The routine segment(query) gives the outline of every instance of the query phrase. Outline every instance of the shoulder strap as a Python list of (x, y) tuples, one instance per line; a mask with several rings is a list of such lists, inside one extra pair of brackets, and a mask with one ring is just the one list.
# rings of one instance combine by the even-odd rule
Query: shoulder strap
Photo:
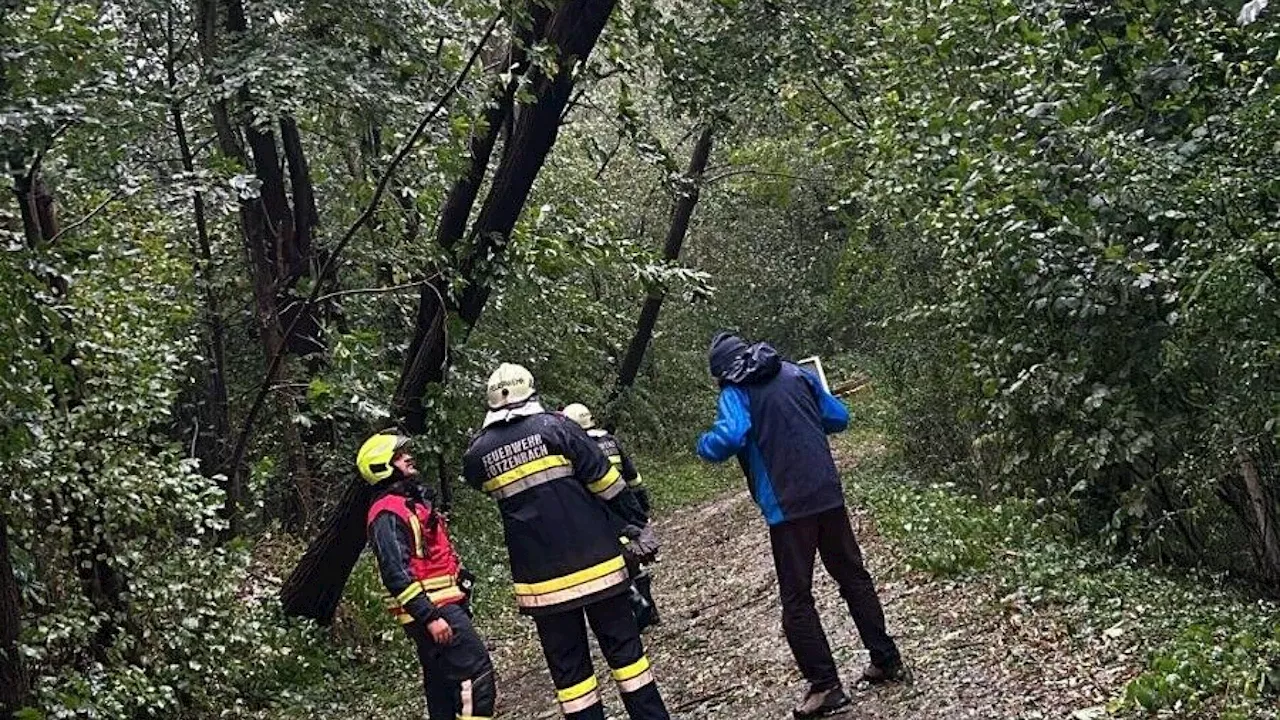
[(425, 505), (419, 504), (415, 511), (411, 511), (408, 505), (408, 499), (401, 495), (390, 493), (380, 498), (372, 504), (367, 515), (367, 526), (372, 524), (379, 514), (385, 511), (390, 512), (395, 515), (410, 528), (414, 543), (413, 553), (419, 557), (426, 557), (426, 550), (423, 529), (427, 512)]
[(393, 493), (389, 493), (376, 500), (369, 509), (366, 521), (367, 525), (371, 525), (377, 516), (385, 510), (392, 513), (407, 523), (411, 513), (407, 505), (407, 498)]

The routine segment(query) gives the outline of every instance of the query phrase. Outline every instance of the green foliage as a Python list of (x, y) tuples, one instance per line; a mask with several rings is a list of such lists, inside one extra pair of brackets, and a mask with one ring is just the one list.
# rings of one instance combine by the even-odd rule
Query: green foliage
[(1253, 615), (1244, 618), (1217, 616), (1207, 622), (1189, 625), (1153, 657), (1148, 670), (1127, 685), (1121, 706), (1151, 712), (1167, 709), (1196, 711), (1212, 701), (1222, 718), (1248, 718), (1252, 710), (1280, 696), (1280, 664), (1275, 659), (1280, 656), (1280, 626)]
[[(1211, 708), (1222, 717), (1250, 717), (1273, 704), (1280, 695), (1279, 629), (1274, 603), (1252, 601), (1216, 576), (1169, 577), (1132, 562), (1118, 562), (1098, 544), (1075, 539), (1057, 517), (1044, 515), (1034, 504), (1017, 502), (985, 503), (953, 486), (919, 484), (902, 471), (902, 458), (892, 454), (863, 459), (847, 480), (852, 503), (871, 511), (877, 531), (887, 537), (908, 568), (944, 578), (983, 578), (993, 584), (1003, 606), (1052, 609), (1070, 626), (1073, 636), (1124, 636), (1149, 658), (1145, 671), (1132, 680), (1112, 705), (1121, 714), (1161, 711), (1196, 712)], [(840, 442), (843, 452), (854, 452), (881, 439), (873, 434)]]

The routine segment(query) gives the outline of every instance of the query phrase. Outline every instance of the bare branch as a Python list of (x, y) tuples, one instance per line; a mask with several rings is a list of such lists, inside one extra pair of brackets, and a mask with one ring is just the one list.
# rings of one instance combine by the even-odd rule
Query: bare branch
[(816, 80), (810, 78), (809, 83), (822, 99), (838, 114), (853, 127), (864, 129), (870, 124), (860, 106), (857, 106), (858, 111), (863, 114), (864, 123), (859, 123), (842, 108), (821, 86)]
[(703, 179), (703, 184), (710, 184), (730, 177), (742, 175), (750, 175), (783, 179), (787, 179), (806, 182), (825, 183), (833, 182), (831, 179), (805, 176), (800, 176), (783, 173), (772, 172), (756, 170), (751, 168), (742, 168), (738, 169), (726, 171), (718, 175)]
[(332, 292), (321, 295), (316, 298), (316, 304), (335, 298), (353, 295), (382, 294), (420, 287), (431, 282), (441, 276), (435, 275), (427, 279), (393, 286), (351, 289)]
[(53, 244), (63, 236), (92, 220), (96, 216), (100, 213), (111, 203), (118, 199), (126, 193), (126, 189), (123, 188), (118, 190), (83, 217), (76, 221), (64, 227), (52, 237), (48, 240), (48, 244)]

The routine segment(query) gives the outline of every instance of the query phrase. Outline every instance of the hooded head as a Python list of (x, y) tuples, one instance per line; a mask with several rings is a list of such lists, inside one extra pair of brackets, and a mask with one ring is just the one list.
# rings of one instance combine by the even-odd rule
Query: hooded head
[(721, 384), (752, 384), (767, 381), (777, 374), (781, 367), (781, 359), (775, 349), (766, 343), (757, 343), (749, 345), (741, 338), (726, 332), (721, 332), (714, 335), (709, 352), (709, 365), (711, 373)]

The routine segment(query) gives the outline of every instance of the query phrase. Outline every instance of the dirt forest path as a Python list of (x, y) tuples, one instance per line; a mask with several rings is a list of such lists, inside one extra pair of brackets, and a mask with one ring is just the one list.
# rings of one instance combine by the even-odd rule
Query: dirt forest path
[[(875, 532), (873, 519), (854, 509), (855, 528), (881, 592), (889, 624), (917, 678), (913, 685), (870, 689), (854, 687), (867, 656), (833, 582), (819, 569), (814, 593), (853, 706), (843, 717), (883, 719), (930, 718), (1094, 718), (1136, 670), (1136, 660), (1106, 646), (1106, 638), (1072, 638), (1068, 627), (1050, 615), (1025, 613), (1014, 603), (1001, 602), (997, 590), (978, 580), (954, 583), (902, 571), (895, 553)], [(655, 571), (654, 589), (664, 623), (646, 634), (646, 646), (673, 718), (786, 719), (803, 686), (780, 629), (780, 612), (766, 528), (745, 489), (673, 513), (659, 521), (664, 544), (663, 559)], [(523, 639), (504, 644), (494, 655), (500, 671), (500, 718), (558, 718), (550, 681), (530, 631)], [(625, 717), (597, 648), (592, 649), (610, 717)]]

